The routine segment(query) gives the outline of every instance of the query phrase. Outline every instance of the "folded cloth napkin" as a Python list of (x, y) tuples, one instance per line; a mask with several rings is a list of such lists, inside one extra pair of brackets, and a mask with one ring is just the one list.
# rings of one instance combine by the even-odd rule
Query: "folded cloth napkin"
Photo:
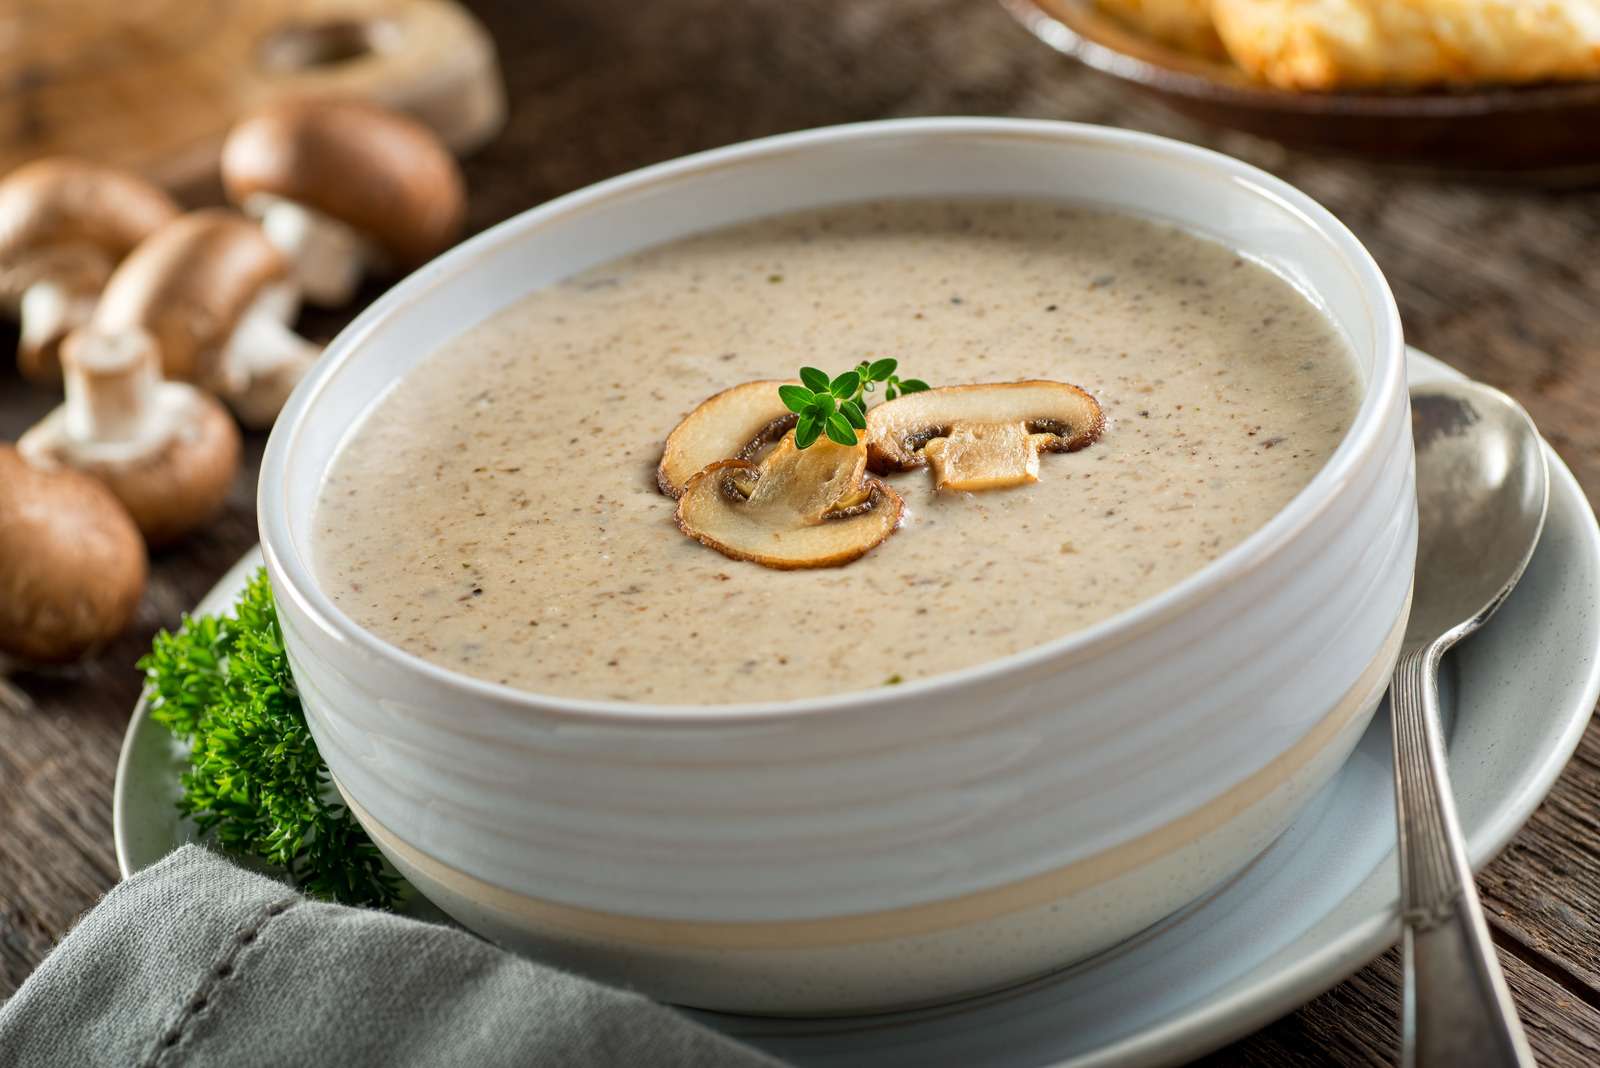
[(188, 846), (118, 886), (84, 917), (0, 1011), (0, 1064), (8, 1068), (115, 1065), (119, 1068), (174, 1068), (280, 1066), (577, 1066), (775, 1066), (778, 1062), (716, 1034), (638, 995), (602, 986), (508, 954), (462, 931), (388, 914), (310, 901), (266, 876), (248, 872), (199, 847)]

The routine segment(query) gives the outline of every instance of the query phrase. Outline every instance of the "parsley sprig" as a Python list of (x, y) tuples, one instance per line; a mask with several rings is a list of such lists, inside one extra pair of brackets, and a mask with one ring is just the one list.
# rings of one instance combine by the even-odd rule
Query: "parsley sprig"
[(816, 367), (802, 367), (798, 373), (803, 385), (787, 384), (779, 387), (778, 393), (786, 407), (798, 416), (795, 432), (795, 444), (800, 450), (809, 447), (824, 433), (839, 445), (854, 446), (858, 440), (855, 431), (865, 429), (865, 395), (881, 383), (885, 386), (885, 399), (892, 400), (898, 396), (927, 390), (929, 385), (918, 379), (901, 379), (896, 373), (897, 359), (885, 358), (874, 361), (862, 361), (853, 369), (832, 378)]
[(152, 716), (190, 746), (189, 768), (183, 775), (180, 809), (227, 852), (260, 859), (284, 869), (297, 885), (313, 895), (346, 903), (386, 907), (395, 904), (401, 885), (363, 829), (338, 799), (309, 729), (289, 669), (270, 588), (264, 570), (253, 576), (233, 615), (186, 617), (176, 632), (159, 632), (150, 653), (138, 662), (147, 679)]

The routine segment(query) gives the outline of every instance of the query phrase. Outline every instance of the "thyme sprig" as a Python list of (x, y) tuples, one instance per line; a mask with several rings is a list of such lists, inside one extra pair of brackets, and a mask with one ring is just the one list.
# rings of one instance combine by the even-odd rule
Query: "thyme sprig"
[(880, 382), (885, 388), (885, 400), (893, 400), (898, 396), (927, 390), (929, 386), (920, 379), (902, 379), (896, 373), (897, 359), (885, 358), (874, 361), (862, 361), (854, 368), (831, 378), (820, 369), (808, 366), (800, 368), (801, 385), (787, 384), (779, 387), (779, 395), (786, 407), (798, 416), (795, 432), (795, 447), (805, 450), (824, 433), (839, 445), (854, 446), (858, 440), (855, 431), (865, 429), (866, 394), (873, 391)]

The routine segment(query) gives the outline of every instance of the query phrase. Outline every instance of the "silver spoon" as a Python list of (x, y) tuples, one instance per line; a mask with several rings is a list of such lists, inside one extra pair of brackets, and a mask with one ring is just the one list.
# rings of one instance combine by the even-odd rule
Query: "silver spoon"
[(1534, 1062), (1497, 961), (1474, 886), (1448, 780), (1437, 692), (1438, 669), (1445, 651), (1478, 628), (1498, 609), (1521, 577), (1539, 539), (1548, 505), (1548, 475), (1542, 442), (1525, 411), (1500, 391), (1468, 381), (1415, 386), (1411, 392), (1420, 528), (1414, 600), (1403, 649), (1391, 686), (1405, 970), (1402, 1062), (1409, 1066), (1532, 1066)]

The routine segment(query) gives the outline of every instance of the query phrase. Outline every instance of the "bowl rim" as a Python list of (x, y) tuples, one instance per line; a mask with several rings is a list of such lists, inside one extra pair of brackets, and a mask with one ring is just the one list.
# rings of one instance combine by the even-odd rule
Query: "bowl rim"
[[(615, 724), (718, 726), (820, 716), (921, 703), (931, 696), (1022, 675), (1060, 657), (1083, 658), (1137, 636), (1185, 612), (1250, 572), (1317, 522), (1386, 434), (1385, 419), (1405, 390), (1405, 351), (1398, 308), (1378, 265), (1349, 229), (1307, 194), (1263, 170), (1215, 151), (1156, 135), (1089, 124), (1036, 119), (935, 117), (869, 121), (776, 135), (691, 154), (618, 175), (534, 206), (468, 239), (396, 283), (339, 332), (286, 404), (266, 443), (256, 495), (262, 552), (278, 598), (287, 598), (332, 644), (347, 644), (433, 685), (536, 718)], [(486, 254), (531, 235), (547, 220), (666, 181), (691, 180), (700, 173), (800, 152), (867, 142), (998, 138), (1073, 143), (1157, 155), (1211, 170), (1296, 215), (1351, 272), (1373, 315), (1375, 363), (1355, 419), (1335, 452), (1288, 504), (1238, 544), (1174, 585), (1106, 619), (1003, 657), (901, 684), (781, 700), (720, 704), (656, 704), (541, 694), (467, 675), (406, 652), (358, 624), (335, 605), (294, 543), (285, 502), (287, 469), (308, 413), (332, 379), (394, 311), (425, 299), (442, 285), (472, 271)]]

